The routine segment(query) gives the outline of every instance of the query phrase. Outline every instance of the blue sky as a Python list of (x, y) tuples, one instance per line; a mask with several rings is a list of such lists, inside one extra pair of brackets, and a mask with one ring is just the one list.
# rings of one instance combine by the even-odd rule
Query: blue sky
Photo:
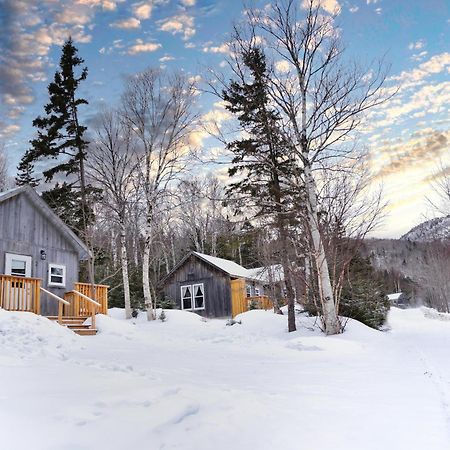
[[(206, 66), (217, 67), (224, 59), (226, 49), (224, 45), (233, 22), (242, 18), (242, 2), (238, 0), (149, 0), (138, 1), (116, 0), (0, 0), (0, 25), (3, 32), (0, 38), (0, 140), (6, 144), (12, 172), (33, 135), (32, 120), (40, 113), (47, 99), (46, 87), (56, 68), (62, 43), (70, 33), (89, 69), (89, 76), (82, 93), (90, 102), (88, 114), (94, 114), (103, 103), (113, 104), (119, 99), (125, 76), (146, 68), (164, 66), (185, 71), (191, 76), (201, 77)], [(400, 88), (399, 94), (390, 102), (371, 114), (361, 137), (370, 150), (372, 172), (377, 181), (383, 183), (385, 195), (390, 204), (384, 226), (377, 232), (381, 236), (397, 236), (423, 220), (425, 215), (430, 214), (425, 197), (432, 195), (430, 180), (439, 179), (438, 164), (447, 166), (450, 142), (450, 2), (446, 0), (322, 0), (324, 10), (339, 10), (338, 20), (348, 56), (364, 64), (383, 56), (391, 64), (389, 86)], [(210, 97), (200, 97), (200, 105), (205, 116), (226, 120), (226, 116)], [(199, 142), (205, 146), (217, 144), (199, 135)]]

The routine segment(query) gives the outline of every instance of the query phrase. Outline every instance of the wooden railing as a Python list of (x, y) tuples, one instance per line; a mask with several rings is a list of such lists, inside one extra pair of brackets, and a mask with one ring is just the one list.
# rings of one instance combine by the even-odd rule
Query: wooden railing
[(41, 280), (36, 278), (23, 277), (7, 275), (0, 275), (0, 307), (10, 311), (29, 311), (40, 315), (40, 290)]
[(96, 284), (95, 287), (95, 298), (92, 292), (92, 288), (91, 284), (87, 283), (81, 283), (79, 282), (74, 284), (74, 289), (84, 295), (100, 303), (99, 311), (97, 312), (103, 314), (107, 314), (108, 310), (108, 290), (109, 286)]
[(62, 326), (62, 322), (63, 310), (64, 305), (68, 306), (71, 304), (70, 303), (57, 295), (41, 287), (40, 290), (51, 298), (58, 301), (58, 321)]
[(107, 290), (108, 286), (102, 285), (95, 285), (95, 300), (91, 297), (92, 289), (92, 285), (85, 283), (75, 283), (75, 289), (65, 294), (64, 299), (69, 303), (62, 308), (62, 313), (64, 316), (81, 317), (91, 317), (92, 323), (92, 328), (95, 328), (95, 315), (98, 313), (107, 314), (107, 310), (108, 306), (107, 301)]

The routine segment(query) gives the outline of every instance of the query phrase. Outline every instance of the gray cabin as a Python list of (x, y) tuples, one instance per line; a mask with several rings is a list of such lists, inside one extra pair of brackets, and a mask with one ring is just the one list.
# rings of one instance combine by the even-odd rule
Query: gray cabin
[[(89, 251), (86, 246), (72, 231), (51, 209), (31, 187), (24, 186), (0, 194), (0, 274), (11, 276), (13, 280), (19, 277), (40, 279), (40, 286), (60, 297), (64, 297), (65, 293), (73, 290), (79, 276), (79, 261), (88, 259)], [(42, 296), (40, 303), (40, 314), (49, 316), (57, 314), (59, 304), (47, 296)], [(2, 294), (3, 302), (7, 305), (8, 297), (18, 299), (18, 294), (14, 295), (14, 290), (18, 290), (19, 282), (15, 281), (6, 285)]]
[(240, 313), (251, 309), (252, 305), (265, 309), (272, 309), (272, 303), (266, 294), (268, 282), (267, 278), (268, 268), (247, 269), (232, 261), (196, 252), (191, 252), (183, 258), (171, 272), (162, 280), (161, 285), (165, 298), (174, 302), (178, 309), (193, 311), (205, 317), (233, 317)]

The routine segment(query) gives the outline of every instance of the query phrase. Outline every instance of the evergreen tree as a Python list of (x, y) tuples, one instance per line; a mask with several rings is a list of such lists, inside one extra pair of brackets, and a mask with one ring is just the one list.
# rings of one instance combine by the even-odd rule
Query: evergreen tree
[(28, 185), (34, 188), (38, 185), (40, 180), (34, 176), (34, 165), (29, 159), (24, 157), (18, 166), (18, 174), (15, 179), (17, 185), (19, 186)]
[[(86, 99), (77, 97), (77, 92), (81, 82), (85, 80), (88, 72), (86, 67), (80, 68), (85, 61), (78, 56), (78, 51), (70, 37), (63, 45), (59, 66), (59, 70), (55, 73), (54, 80), (48, 85), (49, 102), (45, 107), (45, 115), (37, 117), (32, 123), (38, 130), (36, 138), (30, 141), (31, 147), (24, 155), (19, 166), (18, 183), (36, 185), (38, 181), (31, 176), (34, 162), (51, 160), (56, 162), (43, 172), (45, 182), (51, 182), (56, 175), (65, 176), (69, 180), (62, 185), (58, 184), (44, 195), (47, 199), (51, 199), (51, 205), (58, 205), (57, 212), (77, 234), (86, 233), (86, 229), (93, 218), (92, 210), (89, 205), (89, 200), (94, 192), (93, 188), (87, 185), (85, 174), (85, 162), (88, 143), (84, 136), (87, 128), (79, 123), (79, 107), (88, 104)], [(74, 215), (73, 200), (78, 198), (81, 202), (81, 208), (77, 208)]]
[(242, 62), (249, 73), (247, 82), (244, 75), (239, 81), (231, 81), (227, 89), (223, 91), (222, 96), (227, 103), (226, 108), (237, 116), (241, 127), (246, 133), (246, 137), (229, 143), (228, 148), (234, 155), (229, 173), (230, 176), (240, 175), (239, 181), (232, 183), (228, 191), (230, 196), (236, 193), (241, 196), (241, 202), (247, 205), (250, 198), (259, 216), (273, 217), (273, 224), (278, 232), (281, 246), (280, 251), (285, 277), (288, 308), (288, 331), (295, 331), (294, 300), (291, 265), (289, 258), (289, 214), (292, 208), (293, 199), (288, 181), (295, 173), (295, 165), (290, 155), (290, 146), (280, 131), (280, 117), (271, 107), (267, 89), (269, 73), (263, 51), (255, 45), (245, 52)]

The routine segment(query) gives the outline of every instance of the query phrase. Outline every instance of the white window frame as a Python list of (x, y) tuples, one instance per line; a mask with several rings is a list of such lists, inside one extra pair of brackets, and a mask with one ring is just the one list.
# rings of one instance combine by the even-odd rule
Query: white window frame
[[(59, 287), (66, 287), (66, 266), (64, 265), (49, 263), (48, 266), (48, 286)], [(54, 268), (61, 269), (63, 270), (62, 278), (62, 282), (60, 283), (56, 282), (52, 282), (51, 278), (52, 276), (51, 270)], [(52, 275), (55, 276), (60, 276), (58, 275)]]
[[(16, 254), (9, 253), (5, 253), (5, 274), (14, 276), (23, 277), (31, 277), (32, 273), (32, 258), (31, 256)], [(20, 275), (18, 274), (12, 275), (12, 260), (16, 260), (20, 261), (25, 262), (25, 275)]]
[(246, 287), (246, 296), (247, 298), (252, 297), (252, 288), (251, 284), (247, 284)]
[(259, 287), (255, 287), (254, 290), (254, 295), (257, 296), (261, 296), (260, 292), (260, 288)]
[[(204, 283), (195, 283), (193, 284), (185, 284), (181, 286), (180, 285), (181, 301), (181, 309), (183, 310), (190, 311), (194, 311), (205, 310), (206, 298), (204, 286)], [(195, 287), (197, 286), (201, 286), (203, 294), (203, 307), (199, 308), (195, 307)], [(184, 308), (183, 295), (183, 289), (189, 287), (191, 292), (191, 308)]]

